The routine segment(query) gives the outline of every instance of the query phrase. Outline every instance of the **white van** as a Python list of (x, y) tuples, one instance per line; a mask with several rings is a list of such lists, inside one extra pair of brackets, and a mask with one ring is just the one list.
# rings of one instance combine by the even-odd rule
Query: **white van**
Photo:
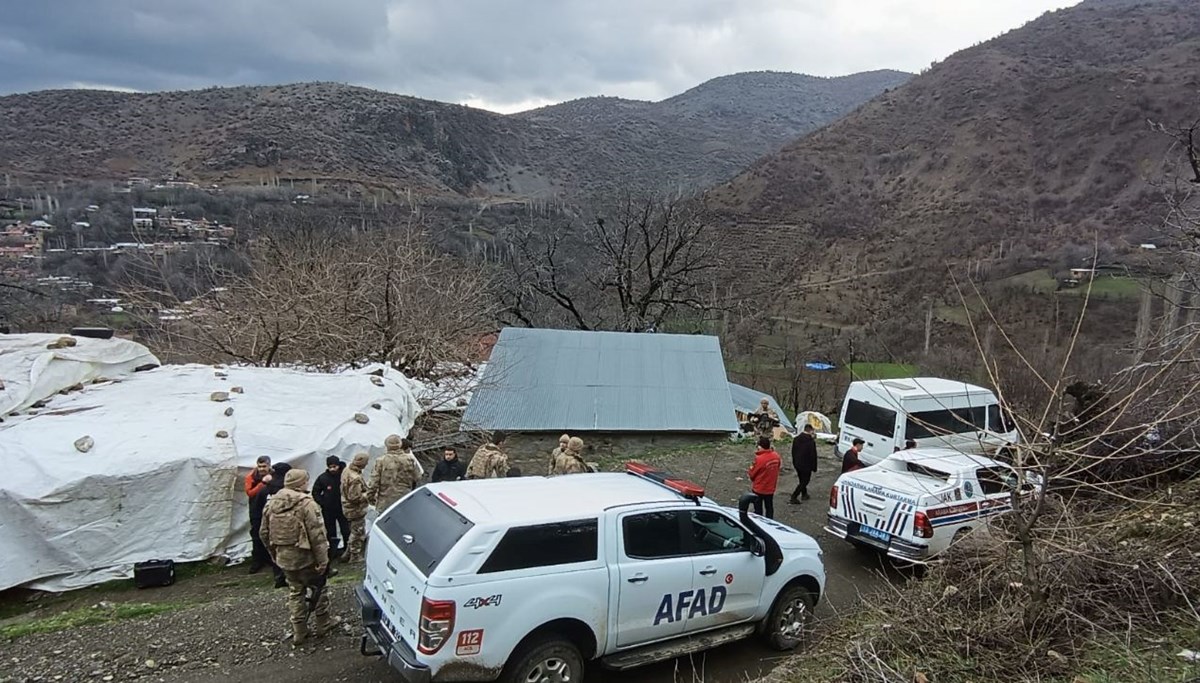
[(851, 382), (841, 409), (839, 423), (840, 435), (835, 449), (839, 456), (849, 450), (855, 438), (862, 438), (865, 444), (859, 458), (866, 465), (877, 463), (898, 449), (903, 449), (907, 439), (915, 440), (919, 447), (948, 448), (962, 453), (992, 455), (1018, 440), (1017, 429), (991, 390), (958, 381), (924, 377)]

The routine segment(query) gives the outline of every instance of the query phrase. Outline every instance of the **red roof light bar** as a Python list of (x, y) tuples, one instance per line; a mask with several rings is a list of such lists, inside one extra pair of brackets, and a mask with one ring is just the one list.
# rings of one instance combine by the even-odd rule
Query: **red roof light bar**
[(705, 495), (704, 488), (692, 482), (674, 477), (668, 473), (644, 463), (631, 461), (626, 463), (626, 472), (641, 477), (659, 484), (689, 498), (699, 498)]

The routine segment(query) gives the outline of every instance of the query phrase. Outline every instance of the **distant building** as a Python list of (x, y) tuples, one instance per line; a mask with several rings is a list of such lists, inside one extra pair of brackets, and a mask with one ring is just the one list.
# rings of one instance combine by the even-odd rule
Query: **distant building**
[(153, 229), (158, 215), (158, 210), (154, 208), (142, 207), (134, 207), (132, 210), (133, 217), (132, 224), (134, 229)]
[(549, 453), (563, 432), (582, 437), (588, 446), (587, 458), (600, 454), (628, 455), (655, 446), (722, 440), (739, 430), (719, 342), (715, 336), (504, 328), (500, 334), (461, 421), (465, 429), (503, 430), (513, 435), (509, 448), (516, 452)]

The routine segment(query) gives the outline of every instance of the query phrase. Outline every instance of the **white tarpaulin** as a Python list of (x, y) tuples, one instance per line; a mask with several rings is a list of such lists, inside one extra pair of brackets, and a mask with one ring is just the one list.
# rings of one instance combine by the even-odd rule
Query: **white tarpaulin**
[(72, 337), (76, 346), (56, 349), (46, 348), (66, 335), (44, 334), (21, 334), (17, 335), (0, 335), (0, 379), (4, 383), (0, 388), (0, 416), (24, 409), (73, 385), (104, 379), (112, 379), (130, 374), (138, 367), (160, 364), (158, 360), (144, 345), (118, 338), (104, 340), (84, 337)]
[[(6, 472), (0, 481), (0, 590), (23, 585), (49, 590), (66, 590), (131, 575), (133, 563), (151, 559), (202, 560), (219, 555), (239, 559), (249, 553), (248, 502), (241, 483), (259, 455), (306, 469), (315, 480), (330, 454), (349, 461), (357, 451), (381, 454), (388, 434), (407, 435), (421, 409), (406, 377), (390, 371), (383, 376), (318, 374), (293, 370), (186, 365), (161, 367), (53, 398), (38, 414), (9, 417), (0, 427), (0, 459)], [(95, 445), (83, 453), (73, 444), (86, 435)], [(228, 392), (228, 401), (211, 401), (212, 392)], [(356, 422), (356, 413), (369, 417), (366, 425)]]

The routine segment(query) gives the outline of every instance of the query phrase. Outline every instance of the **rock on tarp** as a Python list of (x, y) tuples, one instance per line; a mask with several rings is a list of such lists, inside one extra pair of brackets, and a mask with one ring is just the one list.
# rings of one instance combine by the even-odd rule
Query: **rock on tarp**
[[(0, 427), (0, 458), (6, 472), (0, 483), (0, 590), (23, 585), (46, 590), (67, 590), (131, 575), (133, 563), (151, 559), (202, 560), (219, 555), (239, 560), (249, 553), (248, 505), (242, 482), (260, 454), (308, 470), (312, 479), (323, 470), (329, 454), (347, 461), (359, 450), (381, 455), (387, 435), (408, 433), (421, 409), (409, 382), (397, 372), (385, 373), (381, 385), (363, 375), (310, 373), (296, 370), (187, 365), (160, 367), (54, 398), (36, 414), (11, 415)], [(214, 391), (229, 391), (234, 385), (245, 389), (221, 403), (209, 400)], [(81, 453), (73, 444), (84, 436), (92, 437), (93, 448)], [(372, 416), (367, 425), (355, 422), (356, 412)]]
[(0, 392), (0, 416), (25, 409), (73, 385), (105, 379), (116, 379), (133, 373), (136, 368), (160, 364), (158, 359), (143, 345), (119, 338), (105, 339), (74, 337), (75, 346), (50, 349), (58, 340), (69, 335), (45, 334), (0, 335), (0, 378), (3, 382)]

